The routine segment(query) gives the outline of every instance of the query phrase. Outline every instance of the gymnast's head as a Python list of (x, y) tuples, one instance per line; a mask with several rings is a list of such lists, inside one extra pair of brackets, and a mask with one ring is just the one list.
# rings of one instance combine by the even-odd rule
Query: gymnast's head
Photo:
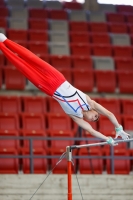
[(87, 121), (91, 121), (96, 122), (99, 120), (99, 114), (96, 110), (92, 109), (88, 111), (83, 111), (83, 118), (87, 120)]

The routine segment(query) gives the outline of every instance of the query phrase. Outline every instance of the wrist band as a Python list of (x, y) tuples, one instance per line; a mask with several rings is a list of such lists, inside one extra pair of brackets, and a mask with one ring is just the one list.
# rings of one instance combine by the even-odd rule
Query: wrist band
[(117, 132), (123, 130), (123, 127), (121, 125), (117, 128), (115, 128), (116, 133)]
[(107, 141), (108, 144), (111, 144), (113, 140), (111, 136)]

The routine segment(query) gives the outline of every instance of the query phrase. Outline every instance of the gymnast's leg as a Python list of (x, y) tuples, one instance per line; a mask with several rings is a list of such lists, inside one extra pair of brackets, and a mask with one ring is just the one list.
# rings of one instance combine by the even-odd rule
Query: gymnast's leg
[[(3, 42), (6, 46), (7, 48), (16, 53), (24, 60), (30, 64), (35, 66), (37, 68), (41, 70), (43, 67), (44, 66), (51, 67), (50, 65), (38, 57), (30, 51), (29, 50), (14, 42), (8, 39), (4, 34), (0, 33), (0, 42)], [(1, 49), (2, 51), (2, 48)]]

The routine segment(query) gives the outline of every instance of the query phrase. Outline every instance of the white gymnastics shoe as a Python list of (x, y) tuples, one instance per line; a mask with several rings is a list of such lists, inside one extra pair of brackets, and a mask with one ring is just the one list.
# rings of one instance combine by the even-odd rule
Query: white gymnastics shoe
[(4, 42), (7, 38), (3, 33), (0, 33), (0, 42)]

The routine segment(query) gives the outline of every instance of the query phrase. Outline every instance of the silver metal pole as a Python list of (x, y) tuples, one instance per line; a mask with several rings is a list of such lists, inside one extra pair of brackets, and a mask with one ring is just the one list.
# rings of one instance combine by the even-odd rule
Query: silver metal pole
[[(97, 143), (88, 144), (80, 145), (75, 145), (71, 146), (71, 149), (81, 148), (95, 146), (108, 145), (110, 145), (106, 142), (101, 142)], [(115, 143), (120, 143), (133, 141), (133, 138), (125, 140), (115, 140)]]

